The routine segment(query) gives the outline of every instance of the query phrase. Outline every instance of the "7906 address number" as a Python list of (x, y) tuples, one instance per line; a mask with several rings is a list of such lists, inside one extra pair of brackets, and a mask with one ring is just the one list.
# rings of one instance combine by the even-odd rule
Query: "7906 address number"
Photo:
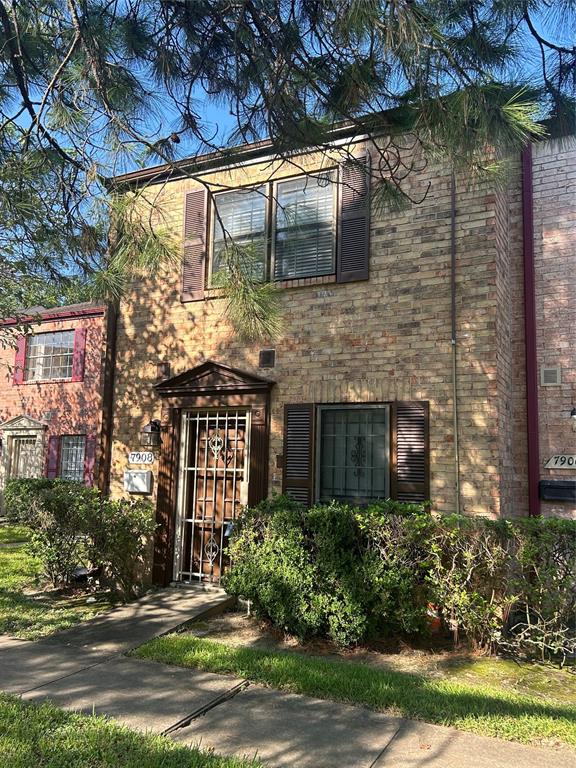
[(557, 454), (553, 456), (549, 459), (545, 465), (545, 468), (562, 469), (576, 469), (576, 455)]

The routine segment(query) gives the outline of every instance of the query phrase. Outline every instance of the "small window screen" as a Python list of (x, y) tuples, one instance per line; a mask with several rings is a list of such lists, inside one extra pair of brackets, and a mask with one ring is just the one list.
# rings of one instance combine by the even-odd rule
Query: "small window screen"
[(264, 187), (256, 189), (240, 190), (215, 195), (215, 203), (213, 233), (212, 275), (216, 275), (225, 265), (226, 250), (233, 244), (239, 247), (239, 254), (248, 273), (256, 280), (263, 280), (266, 275), (266, 214), (267, 198)]
[(301, 177), (277, 184), (275, 231), (274, 270), (274, 279), (287, 279), (332, 274), (335, 270), (334, 181), (332, 172), (323, 175)]
[(389, 482), (390, 474), (389, 406), (370, 407), (320, 408), (319, 475), (319, 499), (323, 502), (333, 499), (358, 503), (365, 503), (375, 499), (388, 498), (390, 494)]
[(61, 379), (70, 379), (72, 375), (74, 348), (74, 330), (49, 333), (45, 333), (33, 335), (28, 338), (26, 357), (26, 381)]
[(60, 477), (66, 480), (77, 481), (82, 481), (84, 476), (85, 440), (85, 436), (62, 436), (60, 446)]

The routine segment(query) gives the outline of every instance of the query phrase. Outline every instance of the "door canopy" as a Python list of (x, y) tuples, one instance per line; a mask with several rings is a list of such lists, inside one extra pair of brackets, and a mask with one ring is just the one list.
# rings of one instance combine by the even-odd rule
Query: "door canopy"
[(215, 362), (216, 361), (208, 360), (185, 372), (164, 380), (155, 385), (155, 389), (161, 397), (173, 397), (212, 394), (245, 393), (264, 393), (269, 391), (274, 384), (274, 382), (259, 376)]

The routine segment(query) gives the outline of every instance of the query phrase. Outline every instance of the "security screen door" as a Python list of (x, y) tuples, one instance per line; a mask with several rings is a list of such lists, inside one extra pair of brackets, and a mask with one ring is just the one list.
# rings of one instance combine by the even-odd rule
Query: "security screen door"
[(28, 436), (15, 436), (11, 438), (11, 452), (10, 475), (13, 478), (32, 478), (39, 476), (39, 471), (37, 449), (37, 438)]
[(228, 562), (226, 550), (233, 523), (241, 506), (247, 502), (249, 455), (249, 413), (245, 410), (222, 410), (185, 411), (182, 416), (176, 528), (174, 577), (176, 581), (190, 582), (199, 581), (218, 582)]

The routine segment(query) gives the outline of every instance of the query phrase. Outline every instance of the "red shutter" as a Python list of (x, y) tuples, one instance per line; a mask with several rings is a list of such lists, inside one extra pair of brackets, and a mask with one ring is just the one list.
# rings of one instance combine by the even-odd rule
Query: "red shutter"
[(91, 488), (94, 484), (94, 471), (95, 465), (96, 443), (96, 437), (87, 437), (85, 443), (84, 474), (84, 484)]
[(370, 224), (370, 175), (369, 154), (360, 158), (343, 163), (340, 167), (338, 244), (337, 263), (337, 282), (345, 282), (367, 280), (369, 276)]
[(13, 385), (21, 385), (24, 381), (26, 357), (26, 337), (22, 335), (17, 338), (17, 344), (13, 377)]
[(182, 269), (182, 282), (181, 301), (195, 301), (204, 299), (205, 273), (206, 266), (207, 192), (203, 189), (186, 193), (185, 199), (184, 228), (184, 247)]
[(48, 451), (46, 475), (48, 479), (53, 479), (57, 477), (59, 473), (59, 448), (60, 438), (57, 436), (50, 436), (48, 442)]
[(396, 402), (392, 403), (392, 497), (400, 501), (413, 502), (420, 502), (429, 500), (429, 402)]
[(72, 381), (83, 381), (84, 377), (85, 357), (86, 338), (87, 330), (86, 328), (78, 328), (75, 330), (74, 341), (74, 347), (72, 367)]
[(309, 507), (313, 504), (314, 493), (314, 406), (310, 404), (285, 405), (284, 434), (283, 483), (283, 492)]

